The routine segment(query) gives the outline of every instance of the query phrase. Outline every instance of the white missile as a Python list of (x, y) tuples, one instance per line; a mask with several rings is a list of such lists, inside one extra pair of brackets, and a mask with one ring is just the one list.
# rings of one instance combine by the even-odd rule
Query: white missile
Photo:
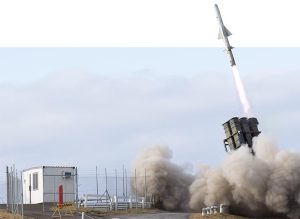
[(218, 39), (223, 39), (227, 53), (228, 53), (231, 66), (237, 65), (235, 63), (235, 62), (232, 51), (233, 47), (230, 44), (228, 38), (231, 34), (232, 35), (230, 31), (226, 28), (224, 24), (221, 16), (220, 11), (217, 4), (215, 4), (216, 15), (220, 26), (218, 37)]

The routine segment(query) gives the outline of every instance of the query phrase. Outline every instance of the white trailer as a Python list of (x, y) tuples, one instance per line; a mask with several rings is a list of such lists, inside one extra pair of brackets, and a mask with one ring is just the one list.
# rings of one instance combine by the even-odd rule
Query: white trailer
[(41, 166), (28, 169), (22, 171), (23, 197), (23, 204), (32, 204), (45, 203), (58, 202), (58, 188), (61, 184), (63, 187), (63, 202), (74, 202), (76, 198), (76, 187), (77, 167), (47, 166)]

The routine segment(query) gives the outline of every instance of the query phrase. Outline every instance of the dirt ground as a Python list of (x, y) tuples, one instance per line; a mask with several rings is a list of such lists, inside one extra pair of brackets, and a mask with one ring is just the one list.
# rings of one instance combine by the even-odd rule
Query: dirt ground
[(200, 213), (192, 213), (191, 215), (190, 213), (190, 218), (188, 219), (248, 219), (245, 217), (237, 216), (233, 215), (223, 214), (218, 214), (208, 215), (202, 216), (202, 214)]
[[(19, 215), (15, 215), (9, 212), (5, 209), (0, 209), (0, 219), (21, 219), (21, 216)], [(24, 219), (32, 219), (34, 218), (28, 217), (24, 217)]]
[[(202, 216), (202, 214), (200, 213), (191, 213), (189, 219), (255, 219), (253, 218), (251, 218), (239, 216), (227, 214), (215, 214)], [(270, 217), (265, 217), (262, 219), (284, 219), (286, 218)], [(255, 218), (257, 219), (259, 219), (260, 218)]]
[[(93, 209), (80, 209), (80, 211), (85, 211), (87, 216), (84, 218), (95, 219), (156, 219), (249, 219), (249, 218), (238, 216), (226, 214), (220, 214), (208, 215), (202, 216), (201, 213), (194, 213), (172, 212), (167, 212), (155, 209), (133, 209), (125, 211), (100, 212)], [(54, 205), (45, 205), (47, 206), (39, 205), (24, 205), (24, 219), (47, 219), (52, 218), (53, 211), (51, 209)], [(6, 206), (0, 206), (0, 219), (21, 219), (20, 215), (14, 215), (6, 211)], [(70, 218), (75, 219), (81, 219), (81, 212), (74, 212), (74, 216), (63, 216), (62, 218), (66, 219)]]

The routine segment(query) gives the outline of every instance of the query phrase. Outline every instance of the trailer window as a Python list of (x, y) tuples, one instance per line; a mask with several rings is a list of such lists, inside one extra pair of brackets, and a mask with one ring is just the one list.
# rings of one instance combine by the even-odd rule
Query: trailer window
[(33, 173), (33, 190), (38, 190), (38, 173)]

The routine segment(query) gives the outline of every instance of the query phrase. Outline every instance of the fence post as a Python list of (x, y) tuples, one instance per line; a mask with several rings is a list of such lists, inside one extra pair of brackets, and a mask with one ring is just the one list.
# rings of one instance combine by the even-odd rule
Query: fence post
[(16, 168), (15, 172), (16, 182), (16, 213), (19, 214), (19, 190), (18, 185), (19, 187), (18, 172)]
[(115, 202), (115, 209), (117, 212), (118, 208), (118, 199), (117, 201), (118, 197), (118, 192), (117, 185), (118, 187), (117, 176), (117, 169), (115, 169), (115, 175), (116, 185), (115, 183), (116, 187), (115, 190), (116, 188)]
[(132, 209), (132, 198), (131, 197), (128, 199), (129, 203), (129, 208)]
[[(126, 199), (125, 198), (125, 192), (124, 187), (125, 189), (124, 182), (124, 164), (122, 167), (122, 190), (123, 194), (121, 195), (123, 195), (123, 199)], [(124, 201), (125, 201), (126, 200), (124, 200)]]
[[(128, 198), (127, 189), (127, 171), (125, 167), (125, 180), (126, 182), (125, 187), (126, 185), (125, 189), (127, 190), (125, 190), (126, 202), (128, 202)], [(128, 209), (128, 205), (126, 205), (126, 211)], [(130, 207), (130, 202), (129, 204), (129, 209)]]
[(144, 182), (144, 189), (145, 195), (144, 193), (145, 202), (147, 199), (147, 187), (146, 174), (146, 169), (145, 167), (145, 171)]
[(13, 169), (11, 166), (11, 171), (10, 175), (11, 181), (11, 189), (10, 187), (11, 193), (11, 212), (14, 212), (14, 202), (15, 204), (14, 199), (14, 184), (13, 173)]
[(78, 196), (78, 170), (76, 166), (75, 169), (75, 173), (76, 179), (75, 178), (76, 187), (76, 207), (77, 211), (79, 207), (78, 205), (79, 205), (78, 201), (79, 203)]
[(42, 209), (44, 213), (45, 211), (45, 166), (42, 167), (42, 172), (43, 184), (42, 188), (43, 190), (43, 194)]
[(56, 191), (56, 187), (55, 183), (56, 181), (55, 180), (55, 176), (53, 176), (53, 202), (57, 201), (56, 200), (55, 191)]
[(126, 198), (128, 198), (127, 187), (128, 183), (127, 178), (127, 170), (125, 167), (125, 178), (126, 182), (125, 187)]
[(97, 200), (98, 202), (98, 197), (99, 193), (98, 188), (99, 190), (98, 186), (99, 188), (98, 181), (98, 173), (97, 164), (96, 166), (96, 188), (97, 196)]
[(88, 194), (85, 194), (84, 197), (84, 207), (87, 207)]
[(24, 213), (23, 198), (23, 180), (22, 171), (21, 174), (21, 192), (22, 190), (21, 195), (21, 213), (22, 219), (24, 218)]
[(6, 176), (7, 180), (6, 178), (7, 184), (6, 182), (7, 186), (6, 184), (7, 188), (7, 192), (6, 190), (7, 194), (6, 193), (7, 196), (7, 210), (9, 210), (10, 196), (9, 195), (10, 191), (9, 186), (10, 183), (9, 180), (10, 182), (9, 177), (9, 168), (10, 167), (6, 166)]
[(135, 194), (136, 208), (136, 212), (137, 210), (137, 204), (138, 206), (137, 201), (137, 182), (136, 169), (135, 170)]
[[(109, 195), (108, 197), (107, 183), (107, 171), (105, 167), (105, 185), (106, 191), (105, 189), (106, 201), (106, 205), (108, 205), (108, 201)], [(110, 204), (110, 207), (109, 207), (111, 211), (111, 202)], [(106, 208), (107, 210), (108, 212), (108, 208)]]

